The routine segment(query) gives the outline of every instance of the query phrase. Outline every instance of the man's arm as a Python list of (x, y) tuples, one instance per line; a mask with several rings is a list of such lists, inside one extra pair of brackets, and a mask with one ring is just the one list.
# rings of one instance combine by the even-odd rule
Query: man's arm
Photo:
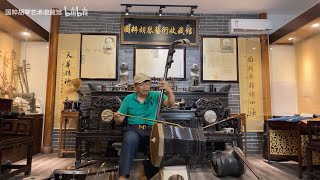
[(120, 124), (124, 121), (125, 117), (124, 115), (120, 115), (122, 114), (120, 113), (118, 111), (114, 113), (114, 119), (116, 122), (116, 123)]
[(166, 81), (160, 81), (159, 84), (159, 88), (162, 89), (166, 90), (168, 98), (164, 100), (163, 105), (169, 107), (174, 107), (175, 105), (175, 96), (172, 89), (171, 88), (168, 82)]
[(125, 97), (121, 104), (121, 105), (118, 111), (114, 113), (114, 119), (116, 123), (120, 124), (124, 121), (125, 117), (125, 116), (121, 114), (128, 114), (128, 102), (127, 97)]

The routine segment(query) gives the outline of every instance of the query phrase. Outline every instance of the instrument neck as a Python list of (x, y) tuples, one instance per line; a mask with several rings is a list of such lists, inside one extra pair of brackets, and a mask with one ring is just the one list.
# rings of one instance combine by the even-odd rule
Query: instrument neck
[[(171, 69), (171, 65), (174, 61), (173, 60), (173, 54), (175, 53), (174, 46), (175, 48), (175, 44), (172, 44), (169, 49), (168, 53), (167, 58), (165, 69), (164, 76), (163, 80), (166, 81), (167, 79), (168, 71), (170, 67)], [(156, 119), (161, 119), (161, 117), (160, 113), (163, 100), (164, 89), (163, 91), (163, 88), (160, 92), (160, 95), (158, 101), (156, 115)]]

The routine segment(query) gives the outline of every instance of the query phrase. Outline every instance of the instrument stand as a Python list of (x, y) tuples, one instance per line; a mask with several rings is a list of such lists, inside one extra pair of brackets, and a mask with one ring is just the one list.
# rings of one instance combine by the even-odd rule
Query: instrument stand
[(78, 127), (79, 111), (70, 112), (66, 112), (62, 111), (61, 113), (60, 120), (59, 139), (59, 143), (58, 156), (59, 158), (63, 157), (63, 154), (66, 153), (76, 154), (76, 151), (74, 150), (67, 150), (66, 148), (67, 130), (67, 124), (69, 119), (74, 121), (75, 123), (75, 127)]
[(253, 166), (249, 162), (243, 154), (241, 150), (237, 147), (233, 147), (234, 151), (239, 157), (247, 166), (252, 172), (254, 174), (258, 180), (262, 179), (258, 176), (258, 175), (256, 171), (255, 171)]
[(162, 180), (169, 180), (170, 177), (174, 175), (178, 175), (183, 177), (184, 180), (190, 180), (190, 176), (189, 174), (186, 166), (165, 166), (161, 168), (159, 172), (159, 179)]

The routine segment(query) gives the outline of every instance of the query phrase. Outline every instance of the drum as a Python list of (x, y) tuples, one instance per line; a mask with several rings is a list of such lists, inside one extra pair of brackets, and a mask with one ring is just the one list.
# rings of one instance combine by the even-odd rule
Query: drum
[(57, 169), (53, 171), (54, 176), (54, 180), (85, 180), (87, 177), (88, 173), (87, 171), (79, 170), (67, 170)]
[(72, 107), (72, 101), (65, 101), (63, 102), (64, 106), (64, 109), (62, 110), (67, 111), (71, 111)]
[(80, 109), (81, 102), (77, 101), (66, 101), (62, 102), (64, 103), (64, 110), (62, 110), (66, 112), (73, 111), (71, 112), (77, 111), (81, 110)]
[(234, 149), (236, 148), (241, 152), (243, 151), (237, 147), (231, 147), (233, 148), (229, 148), (223, 151), (218, 150), (214, 152), (212, 152), (212, 164), (215, 172), (218, 177), (233, 176), (239, 177), (240, 176), (244, 174), (246, 170), (244, 164), (244, 163), (236, 153)]
[(72, 107), (72, 111), (79, 111), (80, 109), (81, 102), (77, 101), (73, 101)]
[(181, 128), (179, 127), (156, 123), (153, 125), (150, 137), (150, 159), (152, 164), (157, 167), (169, 166), (184, 165), (193, 165), (201, 163), (205, 157), (206, 147), (206, 140), (202, 129), (190, 128), (185, 127)]

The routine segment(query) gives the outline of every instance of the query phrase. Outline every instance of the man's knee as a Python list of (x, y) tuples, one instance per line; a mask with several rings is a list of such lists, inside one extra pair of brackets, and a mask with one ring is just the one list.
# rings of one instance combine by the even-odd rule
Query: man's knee
[(130, 145), (134, 145), (138, 146), (140, 139), (140, 137), (138, 133), (134, 131), (127, 131), (124, 136), (123, 143)]

